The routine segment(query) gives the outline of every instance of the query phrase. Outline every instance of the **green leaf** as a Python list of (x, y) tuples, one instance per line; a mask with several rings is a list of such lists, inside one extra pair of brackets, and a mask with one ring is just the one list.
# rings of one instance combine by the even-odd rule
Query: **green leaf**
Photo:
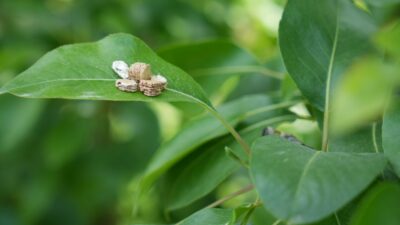
[[(3, 91), (22, 97), (41, 98), (56, 98), (101, 100), (126, 101), (152, 101), (156, 100), (167, 101), (184, 101), (200, 103), (201, 104), (211, 106), (205, 94), (197, 83), (188, 75), (180, 69), (168, 63), (159, 57), (145, 44), (137, 38), (128, 34), (113, 34), (97, 42), (69, 45), (58, 48), (48, 53), (44, 56), (30, 68), (22, 73), (3, 87)], [(162, 74), (168, 79), (168, 88), (160, 96), (154, 97), (147, 97), (140, 93), (128, 93), (120, 91), (115, 87), (115, 81), (119, 77), (111, 70), (111, 63), (116, 60), (121, 60), (131, 63), (140, 61), (150, 64), (154, 74)]]
[(249, 204), (250, 205), (245, 205), (238, 207), (234, 209), (212, 208), (206, 208), (199, 211), (190, 216), (177, 224), (178, 225), (233, 225), (246, 213), (254, 207), (253, 205)]
[(381, 116), (384, 110), (387, 100), (390, 95), (393, 85), (396, 81), (398, 71), (391, 66), (384, 64), (381, 59), (369, 57), (362, 60), (356, 64), (348, 71), (348, 75), (343, 78), (338, 84), (333, 96), (332, 103), (332, 114), (331, 127), (333, 132), (338, 134), (347, 133), (368, 124)]
[(252, 224), (257, 225), (274, 224), (275, 220), (276, 221), (278, 220), (272, 216), (264, 207), (258, 207), (258, 208), (254, 210), (251, 220), (252, 222)]
[[(162, 145), (151, 161), (147, 169), (142, 182), (143, 187), (146, 187), (177, 162), (203, 144), (212, 139), (228, 133), (228, 132), (215, 117), (208, 114), (191, 121), (172, 139)], [(272, 104), (271, 99), (266, 96), (260, 95), (256, 95), (254, 96), (247, 96), (237, 100), (233, 101), (222, 106), (218, 109), (219, 113), (233, 126), (237, 124), (247, 116), (245, 115), (253, 111), (258, 112), (256, 110)]]
[[(237, 169), (241, 166), (233, 159), (226, 155), (225, 146), (229, 146), (231, 150), (238, 157), (237, 161), (248, 161), (247, 156), (243, 152), (240, 145), (230, 137), (226, 137), (216, 143), (207, 144), (200, 147), (203, 152), (199, 155), (196, 155), (194, 160), (190, 161), (186, 159), (182, 161), (189, 161), (188, 163), (184, 162), (182, 164), (171, 170), (171, 177), (168, 178), (172, 183), (167, 199), (168, 209), (173, 210), (184, 207), (205, 196), (213, 190)], [(240, 134), (246, 142), (251, 143), (261, 135), (263, 128), (257, 127), (255, 129), (248, 127), (241, 131)], [(288, 116), (281, 116), (269, 120), (269, 126), (289, 118)], [(265, 123), (264, 127), (268, 125)]]
[[(222, 182), (237, 169), (239, 168), (239, 164), (231, 159), (225, 154), (224, 147), (232, 142), (232, 138), (226, 138), (209, 148), (194, 160), (179, 166), (177, 169), (173, 171), (172, 178), (173, 179), (171, 187), (167, 197), (168, 210), (173, 210), (181, 208), (190, 204), (204, 196), (213, 190), (216, 186)], [(181, 171), (176, 174), (176, 170)], [(204, 146), (203, 149), (208, 147)]]
[(189, 217), (178, 223), (176, 224), (179, 225), (206, 225), (204, 224), (211, 225), (225, 225), (230, 224), (233, 214), (233, 210), (231, 209), (208, 208), (207, 208), (202, 210), (195, 213)]
[(275, 216), (280, 219), (285, 220), (291, 224), (309, 223), (317, 221), (333, 213), (350, 201), (369, 185), (374, 179), (383, 169), (386, 163), (383, 157), (378, 154), (364, 153), (360, 154), (354, 153), (324, 152), (314, 150), (304, 146), (298, 145), (276, 136), (269, 136), (257, 139), (253, 146), (253, 155), (251, 163), (251, 173), (257, 190), (266, 208)]
[(280, 24), (279, 33), (279, 43), (285, 65), (289, 73), (300, 89), (305, 97), (315, 106), (320, 110), (324, 110), (326, 97), (326, 92), (330, 93), (329, 88), (353, 59), (367, 49), (369, 45), (369, 37), (375, 30), (375, 26), (368, 14), (360, 10), (348, 0), (290, 0), (287, 4)]
[(378, 124), (377, 124), (343, 135), (337, 136), (333, 136), (330, 140), (330, 151), (335, 152), (343, 152), (364, 153), (368, 153), (381, 152), (382, 147), (380, 135), (381, 135), (381, 130)]
[(400, 140), (398, 136), (400, 132), (400, 97), (394, 97), (391, 103), (385, 113), (383, 121), (382, 134), (382, 139), (384, 151), (385, 155), (394, 167), (395, 170), (398, 176), (400, 176)]
[(300, 95), (300, 92), (292, 78), (289, 75), (285, 75), (281, 83), (280, 92), (282, 98), (285, 99), (291, 99), (295, 97)]
[(367, 196), (363, 199), (358, 209), (354, 215), (350, 224), (353, 225), (375, 225), (379, 224), (390, 225), (396, 225), (400, 224), (400, 186), (396, 183), (381, 183), (368, 192)]

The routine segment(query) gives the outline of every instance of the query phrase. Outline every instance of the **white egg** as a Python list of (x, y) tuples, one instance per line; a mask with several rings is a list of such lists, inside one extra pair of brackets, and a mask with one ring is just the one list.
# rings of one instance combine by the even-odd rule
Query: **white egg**
[(121, 78), (126, 79), (129, 77), (128, 72), (129, 68), (128, 64), (123, 61), (119, 60), (112, 62), (112, 68), (114, 71), (114, 72), (118, 74)]

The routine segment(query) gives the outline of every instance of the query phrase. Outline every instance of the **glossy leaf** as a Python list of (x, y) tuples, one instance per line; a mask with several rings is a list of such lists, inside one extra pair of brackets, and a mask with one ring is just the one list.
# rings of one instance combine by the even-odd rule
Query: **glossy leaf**
[(386, 111), (384, 117), (382, 131), (382, 139), (384, 151), (385, 155), (394, 167), (395, 170), (398, 176), (400, 176), (400, 141), (399, 137), (400, 131), (400, 101), (399, 97), (394, 97), (390, 105)]
[(375, 225), (379, 224), (390, 225), (396, 225), (400, 224), (400, 186), (395, 183), (383, 183), (378, 185), (368, 192), (367, 196), (363, 199), (358, 209), (355, 213), (350, 224), (353, 225)]
[(207, 208), (209, 209), (204, 209), (195, 213), (189, 217), (178, 223), (176, 224), (179, 225), (206, 225), (204, 224), (211, 225), (225, 225), (230, 224), (233, 214), (233, 210), (231, 209)]
[(293, 143), (276, 136), (270, 136), (257, 139), (253, 146), (253, 155), (251, 163), (251, 172), (254, 182), (265, 207), (275, 216), (280, 219), (284, 220), (291, 224), (298, 224), (315, 222), (333, 213), (350, 201), (369, 185), (374, 179), (383, 169), (385, 165), (385, 160), (380, 154), (366, 153), (361, 154), (353, 153), (323, 152), (314, 150), (304, 146)]
[(290, 0), (287, 4), (280, 24), (279, 33), (279, 39), (280, 47), (285, 65), (289, 73), (300, 89), (305, 97), (315, 106), (322, 111), (325, 105), (326, 89), (331, 83), (333, 84), (352, 60), (367, 49), (369, 45), (369, 37), (375, 30), (375, 26), (367, 13), (362, 11), (355, 6), (349, 0), (327, 0), (323, 1), (315, 0)]
[[(44, 56), (30, 68), (22, 73), (3, 87), (2, 91), (23, 97), (40, 98), (57, 98), (124, 101), (152, 101), (156, 100), (167, 101), (182, 101), (195, 102), (211, 106), (206, 96), (199, 85), (188, 75), (180, 69), (168, 63), (156, 55), (149, 47), (136, 37), (126, 34), (113, 34), (97, 42), (69, 45), (58, 48), (48, 53)], [(119, 77), (111, 70), (111, 63), (116, 60), (122, 60), (128, 63), (138, 62), (138, 61), (147, 63), (151, 65), (154, 74), (163, 74), (168, 80), (168, 89), (159, 96), (155, 97), (147, 97), (140, 93), (128, 93), (120, 91), (115, 87), (115, 80)]]
[[(193, 151), (197, 147), (216, 137), (221, 136), (228, 133), (228, 132), (216, 118), (208, 114), (189, 122), (173, 139), (172, 139), (162, 145), (151, 161), (147, 169), (143, 179), (144, 188), (153, 181), (178, 161)], [(270, 105), (272, 103), (271, 99), (266, 96), (260, 95), (249, 96), (233, 101), (222, 106), (218, 109), (219, 113), (233, 126), (245, 118), (244, 116), (251, 111)]]
[(175, 225), (206, 225), (204, 224), (211, 225), (235, 225), (242, 216), (254, 207), (250, 204), (251, 205), (245, 205), (238, 207), (234, 209), (214, 208), (206, 208), (198, 211), (182, 221)]

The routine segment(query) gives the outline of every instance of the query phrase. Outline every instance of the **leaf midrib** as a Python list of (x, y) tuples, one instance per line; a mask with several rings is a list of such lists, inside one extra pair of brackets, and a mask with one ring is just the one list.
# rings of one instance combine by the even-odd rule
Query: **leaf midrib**
[(3, 90), (6, 92), (11, 92), (15, 90), (22, 89), (29, 87), (31, 87), (49, 83), (58, 82), (78, 81), (113, 81), (113, 82), (117, 79), (110, 79), (100, 78), (96, 79), (88, 78), (78, 78), (80, 79), (74, 78), (61, 78), (63, 79), (49, 80), (43, 81), (19, 86), (17, 87), (11, 88), (7, 88), (7, 84), (2, 90)]
[(330, 102), (331, 84), (333, 69), (333, 65), (335, 61), (338, 40), (339, 38), (339, 18), (337, 14), (336, 23), (334, 41), (333, 43), (331, 56), (327, 74), (325, 100), (324, 118), (323, 125), (322, 150), (324, 151), (328, 151), (329, 126), (330, 110)]
[[(111, 82), (109, 81), (115, 82), (116, 79), (100, 78), (95, 79), (91, 78), (78, 78), (80, 79), (72, 78), (62, 78), (64, 79), (51, 80), (43, 81), (20, 86), (13, 88), (7, 88), (7, 85), (4, 87), (0, 89), (0, 94), (7, 93), (7, 92), (12, 93), (12, 91), (25, 88), (30, 87), (41, 85), (49, 83), (58, 82), (80, 81), (98, 81)], [(195, 102), (205, 107), (212, 109), (208, 104), (193, 96), (177, 90), (175, 89), (170, 88), (166, 88), (166, 90), (170, 91), (190, 99)]]
[(296, 191), (294, 195), (293, 202), (289, 215), (289, 218), (293, 218), (291, 217), (296, 213), (294, 212), (297, 207), (297, 202), (300, 195), (300, 188), (302, 185), (308, 173), (313, 162), (314, 162), (321, 152), (322, 151), (317, 151), (309, 158), (308, 162), (305, 165), (302, 173), (296, 186)]

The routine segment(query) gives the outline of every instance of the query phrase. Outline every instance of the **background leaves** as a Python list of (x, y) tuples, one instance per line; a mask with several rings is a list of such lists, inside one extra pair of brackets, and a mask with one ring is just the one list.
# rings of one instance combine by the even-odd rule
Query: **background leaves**
[[(164, 143), (153, 158), (148, 167), (143, 179), (143, 186), (145, 187), (152, 182), (174, 164), (202, 144), (214, 138), (229, 133), (214, 116), (207, 114), (188, 123), (186, 125), (174, 138)], [(261, 95), (256, 95), (254, 96), (247, 96), (237, 100), (233, 101), (222, 106), (218, 109), (219, 113), (233, 126), (234, 126), (245, 119), (252, 114), (252, 112), (264, 113), (275, 108), (267, 108), (272, 105), (272, 101), (269, 97)]]
[(370, 191), (368, 193), (364, 200), (361, 202), (360, 206), (357, 210), (350, 224), (353, 225), (365, 225), (382, 224), (393, 225), (397, 224), (400, 220), (400, 212), (398, 207), (400, 199), (400, 188), (397, 184), (388, 182), (377, 185)]

